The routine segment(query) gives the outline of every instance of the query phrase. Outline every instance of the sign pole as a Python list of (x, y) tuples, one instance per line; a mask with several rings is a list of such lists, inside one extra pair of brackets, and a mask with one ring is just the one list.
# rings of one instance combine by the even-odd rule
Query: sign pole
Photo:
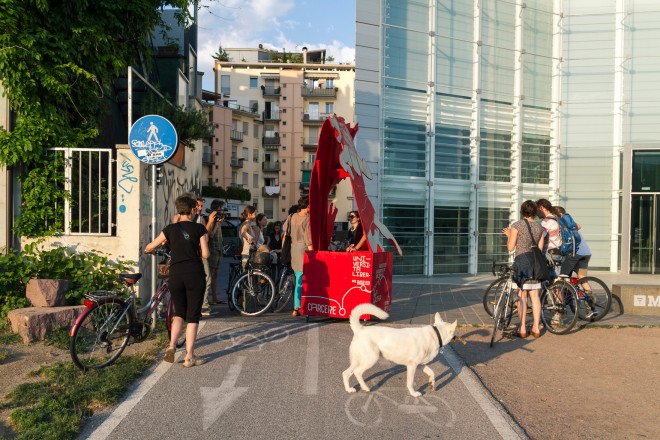
[[(151, 231), (151, 241), (155, 240), (157, 235), (156, 228), (157, 193), (157, 165), (153, 164), (151, 167), (152, 180), (151, 185), (152, 213), (151, 222), (152, 226)], [(151, 289), (152, 295), (156, 292), (157, 284), (157, 263), (156, 258), (151, 258)], [(156, 325), (156, 319), (153, 319), (151, 327), (154, 329)]]

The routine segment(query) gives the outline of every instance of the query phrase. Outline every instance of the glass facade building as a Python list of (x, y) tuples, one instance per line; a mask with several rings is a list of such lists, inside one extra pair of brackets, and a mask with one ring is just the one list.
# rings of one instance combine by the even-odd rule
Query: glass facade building
[(355, 143), (376, 176), (367, 189), (378, 204), (382, 218), (401, 246), (405, 255), (394, 259), (396, 275), (488, 272), (492, 262), (509, 259), (502, 228), (519, 218), (519, 207), (523, 200), (545, 198), (566, 208), (581, 225), (593, 254), (590, 267), (614, 271), (655, 274), (660, 271), (660, 190), (653, 182), (660, 179), (660, 124), (654, 122), (660, 112), (660, 58), (653, 54), (655, 42), (660, 35), (660, 6), (651, 0), (357, 0), (356, 79), (356, 120), (361, 126)]

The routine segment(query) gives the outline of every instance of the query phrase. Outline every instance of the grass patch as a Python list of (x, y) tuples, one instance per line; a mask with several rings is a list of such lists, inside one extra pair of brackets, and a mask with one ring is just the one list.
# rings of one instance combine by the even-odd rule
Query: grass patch
[(1, 364), (6, 360), (9, 358), (9, 352), (5, 350), (0, 350), (0, 364)]
[(69, 332), (66, 328), (62, 327), (58, 327), (49, 333), (44, 341), (44, 345), (53, 346), (62, 350), (69, 350), (71, 337), (69, 336)]
[(4, 321), (0, 323), (0, 344), (5, 345), (20, 343), (21, 339), (18, 334), (12, 332), (11, 328), (8, 321)]
[(134, 381), (138, 377), (153, 363), (155, 357), (150, 352), (131, 356), (122, 356), (110, 367), (100, 370), (93, 370), (83, 373), (70, 362), (62, 362), (36, 370), (30, 374), (40, 378), (39, 382), (20, 384), (7, 394), (5, 407), (14, 409), (10, 417), (12, 426), (18, 435), (17, 439), (37, 439), (42, 440), (75, 438), (82, 428), (84, 419), (103, 409), (115, 404), (124, 394)]

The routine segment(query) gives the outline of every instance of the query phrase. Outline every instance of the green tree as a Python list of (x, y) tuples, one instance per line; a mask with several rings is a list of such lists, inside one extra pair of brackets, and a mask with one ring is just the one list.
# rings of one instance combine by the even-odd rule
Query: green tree
[(229, 61), (229, 58), (227, 52), (223, 49), (221, 45), (220, 45), (217, 52), (211, 57), (218, 61)]
[[(126, 1), (104, 0), (69, 0), (62, 2), (43, 0), (2, 0), (2, 12), (0, 16), (0, 79), (12, 110), (16, 113), (16, 123), (11, 132), (0, 128), (0, 165), (17, 166), (23, 170), (22, 184), (35, 194), (48, 194), (50, 181), (41, 177), (39, 170), (47, 164), (46, 149), (53, 147), (83, 147), (96, 146), (100, 122), (107, 113), (115, 79), (125, 74), (128, 65), (142, 65), (142, 60), (150, 60), (152, 51), (149, 37), (162, 22), (161, 15), (162, 8), (168, 5), (181, 9), (178, 19), (186, 25), (191, 18), (188, 12), (193, 0), (136, 0)], [(41, 235), (38, 228), (21, 225), (35, 235)], [(24, 200), (24, 212), (30, 212), (32, 207)]]

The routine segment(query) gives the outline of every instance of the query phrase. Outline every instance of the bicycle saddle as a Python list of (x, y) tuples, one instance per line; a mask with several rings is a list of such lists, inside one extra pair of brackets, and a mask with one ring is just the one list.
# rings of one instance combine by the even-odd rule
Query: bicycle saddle
[(121, 274), (120, 273), (119, 278), (124, 281), (128, 284), (135, 284), (142, 277), (142, 273), (137, 273), (135, 274)]

